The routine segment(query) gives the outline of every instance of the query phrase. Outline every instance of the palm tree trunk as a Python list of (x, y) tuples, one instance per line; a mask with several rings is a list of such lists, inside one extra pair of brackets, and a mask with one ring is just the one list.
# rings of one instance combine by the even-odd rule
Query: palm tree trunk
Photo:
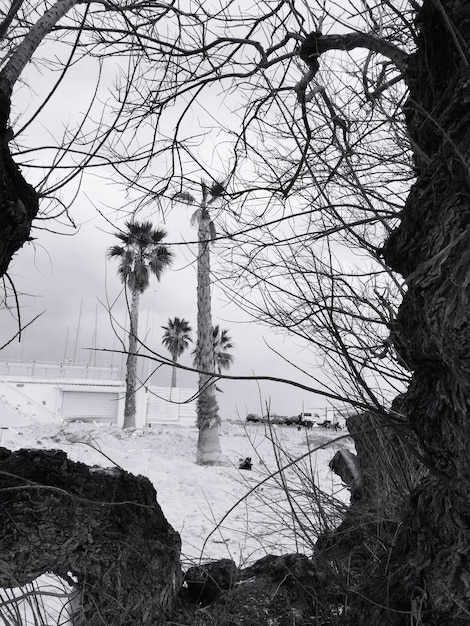
[(176, 367), (177, 359), (176, 355), (173, 355), (172, 361), (173, 360), (172, 374), (171, 385), (171, 389), (172, 389), (176, 387), (177, 375), (177, 369)]
[(138, 289), (134, 289), (132, 295), (130, 313), (130, 319), (129, 342), (128, 353), (126, 367), (126, 393), (123, 428), (135, 428), (136, 400), (137, 364), (138, 338), (138, 320), (140, 293)]
[(171, 382), (170, 391), (170, 395), (169, 397), (170, 403), (173, 399), (173, 391), (176, 387), (176, 365), (177, 359), (176, 355), (173, 355), (172, 377)]
[(199, 428), (197, 448), (197, 463), (200, 465), (211, 465), (219, 463), (221, 454), (220, 435), (220, 427), (218, 422), (210, 426)]
[[(210, 259), (210, 232), (209, 228), (210, 218), (204, 210), (199, 223), (198, 234), (199, 243), (198, 252), (197, 309), (197, 352), (199, 356), (199, 367), (206, 372), (215, 372), (212, 332)], [(199, 390), (197, 404), (197, 426), (199, 430), (197, 453), (197, 464), (214, 464), (220, 461), (221, 450), (219, 434), (220, 419), (219, 415), (213, 376), (205, 373), (199, 373)]]

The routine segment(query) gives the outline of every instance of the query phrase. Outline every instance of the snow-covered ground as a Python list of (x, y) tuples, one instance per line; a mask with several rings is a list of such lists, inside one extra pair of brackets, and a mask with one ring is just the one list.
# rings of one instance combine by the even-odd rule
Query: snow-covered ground
[[(256, 489), (252, 495), (243, 498), (253, 487), (282, 465), (313, 450), (304, 460), (282, 474), (295, 490), (295, 501), (312, 495), (300, 493), (310, 488), (307, 478), (302, 487), (298, 473), (312, 473), (317, 486), (345, 502), (349, 493), (327, 466), (338, 446), (351, 446), (348, 439), (335, 440), (345, 434), (316, 429), (298, 431), (296, 427), (273, 426), (271, 430), (264, 424), (244, 424), (240, 422), (224, 422), (221, 429), (221, 438), (224, 456), (223, 465), (207, 467), (195, 465), (197, 428), (164, 426), (144, 431), (125, 432), (112, 425), (75, 422), (57, 425), (34, 424), (0, 429), (0, 446), (15, 450), (21, 448), (59, 448), (67, 452), (70, 459), (91, 465), (110, 466), (115, 464), (132, 473), (147, 476), (156, 488), (158, 501), (167, 519), (182, 536), (182, 554), (184, 563), (231, 556), (240, 565), (271, 552), (279, 553), (295, 549), (295, 538), (288, 536), (287, 528), (293, 524), (283, 489), (279, 487), (279, 474)], [(238, 470), (239, 460), (248, 456), (253, 460), (253, 471)], [(240, 502), (218, 528), (217, 525), (239, 500)], [(308, 508), (314, 508), (315, 502), (311, 501)]]
[[(132, 432), (123, 431), (114, 426), (94, 423), (32, 424), (20, 427), (0, 428), (0, 446), (15, 450), (21, 448), (61, 448), (72, 460), (105, 467), (115, 464), (130, 472), (147, 476), (156, 488), (158, 502), (171, 525), (181, 534), (183, 568), (197, 562), (229, 557), (242, 566), (269, 553), (279, 554), (292, 551), (309, 552), (309, 541), (315, 541), (315, 530), (322, 521), (322, 516), (330, 514), (329, 501), (318, 494), (317, 486), (337, 501), (347, 503), (349, 493), (327, 466), (339, 446), (352, 447), (344, 432), (335, 433), (316, 428), (308, 431), (286, 426), (272, 426), (225, 421), (220, 429), (224, 457), (222, 466), (196, 466), (197, 429), (167, 426)], [(254, 465), (252, 471), (238, 470), (239, 460), (250, 456)], [(300, 457), (304, 458), (279, 474), (278, 469)], [(289, 485), (287, 497), (283, 485)]]

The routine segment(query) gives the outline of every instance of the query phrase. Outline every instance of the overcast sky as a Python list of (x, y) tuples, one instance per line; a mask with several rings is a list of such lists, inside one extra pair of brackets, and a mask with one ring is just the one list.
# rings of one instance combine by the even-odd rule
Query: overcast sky
[[(2, 360), (57, 362), (109, 366), (124, 366), (124, 357), (112, 350), (121, 350), (120, 339), (124, 339), (127, 320), (126, 304), (121, 284), (116, 274), (117, 262), (106, 258), (106, 249), (115, 243), (111, 226), (90, 207), (81, 206), (77, 215), (79, 228), (76, 234), (68, 237), (46, 232), (35, 233), (37, 239), (23, 248), (16, 256), (9, 272), (20, 295), (22, 323), (26, 324), (37, 315), (42, 315), (24, 331), (21, 342), (15, 340), (2, 351)], [(250, 319), (235, 306), (227, 303), (222, 292), (216, 284), (213, 291), (213, 322), (228, 330), (235, 345), (233, 350), (234, 362), (229, 374), (241, 376), (273, 376), (310, 384), (309, 379), (292, 368), (269, 348), (269, 345), (303, 368), (309, 369), (309, 357), (294, 339), (276, 333)], [(169, 358), (169, 353), (161, 346), (162, 327), (171, 316), (183, 317), (189, 321), (196, 338), (196, 271), (193, 246), (177, 246), (177, 260), (158, 282), (153, 276), (150, 286), (141, 299), (140, 316), (140, 338), (154, 351)], [(274, 413), (295, 414), (308, 407), (325, 407), (327, 402), (315, 395), (284, 385), (265, 382), (225, 381), (220, 383), (219, 403), (222, 417), (245, 416), (247, 412), (265, 412), (267, 402)], [(166, 223), (154, 219), (155, 226), (162, 226), (168, 231), (167, 242), (195, 239), (196, 231), (188, 225), (192, 209), (182, 205), (174, 208)], [(2, 310), (2, 344), (17, 330), (16, 322), (8, 311)], [(161, 367), (151, 380), (153, 384), (167, 386), (171, 377), (170, 367)], [(197, 375), (179, 371), (178, 385), (196, 387)], [(145, 376), (154, 366), (148, 361), (142, 361), (141, 371)], [(192, 359), (189, 351), (181, 357), (181, 364), (191, 366)], [(213, 254), (212, 266), (217, 267), (217, 259)], [(111, 317), (117, 330), (117, 337), (112, 328)], [(123, 222), (114, 218), (116, 227)]]
[[(102, 178), (86, 175), (71, 212), (78, 229), (72, 237), (35, 229), (33, 233), (35, 239), (16, 254), (9, 273), (20, 296), (21, 318), (24, 325), (41, 313), (39, 318), (22, 333), (22, 342), (13, 341), (2, 352), (0, 359), (104, 365), (123, 365), (124, 357), (112, 351), (122, 349), (120, 341), (124, 339), (127, 320), (126, 304), (116, 272), (117, 261), (106, 260), (106, 250), (117, 241), (113, 237), (114, 227), (123, 227), (125, 216), (115, 210), (127, 204), (123, 189)], [(276, 351), (286, 356), (288, 360), (317, 376), (322, 374), (312, 368), (312, 356), (291, 337), (279, 335), (250, 319), (232, 304), (228, 304), (222, 288), (216, 283), (213, 292), (213, 322), (228, 330), (235, 345), (233, 350), (234, 362), (229, 374), (241, 376), (271, 376), (288, 379), (309, 385), (312, 381), (277, 355)], [(194, 249), (178, 245), (177, 261), (158, 283), (155, 278), (141, 300), (140, 317), (140, 338), (152, 349), (168, 357), (169, 353), (161, 346), (162, 327), (170, 317), (179, 316), (189, 320), (196, 338), (196, 273)], [(50, 144), (52, 138), (59, 142), (65, 128), (81, 122), (100, 69), (95, 60), (74, 66), (50, 102), (22, 136), (23, 142), (33, 147)], [(219, 402), (223, 418), (250, 412), (265, 413), (267, 403), (275, 413), (293, 415), (308, 407), (325, 407), (328, 403), (325, 399), (290, 386), (263, 382), (225, 381), (220, 383)], [(14, 130), (18, 129), (42, 101), (57, 77), (30, 64), (23, 79), (35, 87), (32, 92), (21, 86), (16, 93)], [(196, 231), (189, 226), (191, 207), (175, 205), (164, 225), (154, 207), (149, 206), (147, 212), (156, 227), (162, 226), (168, 230), (167, 242), (181, 242), (196, 239)], [(224, 157), (218, 145), (219, 135), (213, 134), (201, 148), (207, 156), (209, 169), (219, 167)], [(16, 314), (2, 308), (1, 343), (5, 343), (17, 330)], [(170, 367), (161, 367), (151, 380), (153, 384), (168, 385), (171, 378)], [(196, 387), (196, 374), (179, 372), (178, 381), (181, 386)], [(188, 125), (200, 123), (206, 103), (188, 117)], [(100, 76), (105, 86), (111, 86), (113, 78), (101, 68)], [(24, 173), (32, 184), (37, 172), (25, 168)], [(87, 125), (99, 116), (99, 109), (87, 116)], [(190, 367), (192, 361), (189, 351), (180, 360)], [(145, 376), (152, 365), (144, 363), (141, 371)], [(47, 228), (65, 230), (50, 221)], [(119, 333), (112, 331), (111, 316)], [(213, 267), (217, 269), (217, 257), (212, 256)], [(64, 190), (65, 200), (74, 193)], [(39, 152), (40, 158), (47, 158), (47, 153)], [(52, 54), (59, 54), (60, 50), (53, 47)], [(84, 126), (83, 133), (89, 132), (89, 126)], [(10, 297), (9, 305), (14, 308), (14, 301)], [(103, 216), (92, 206), (97, 205)], [(43, 46), (42, 55), (48, 56)]]

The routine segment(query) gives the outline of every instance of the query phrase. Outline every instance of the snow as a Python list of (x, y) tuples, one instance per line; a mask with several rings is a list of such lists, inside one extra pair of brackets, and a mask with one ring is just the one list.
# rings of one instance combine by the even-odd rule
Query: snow
[[(348, 503), (349, 493), (327, 466), (338, 447), (352, 447), (351, 440), (343, 432), (335, 433), (317, 428), (299, 431), (295, 426), (274, 426), (228, 421), (220, 426), (224, 461), (218, 466), (198, 466), (195, 462), (196, 455), (197, 429), (167, 425), (141, 431), (124, 431), (113, 425), (79, 422), (56, 424), (35, 424), (0, 428), (0, 446), (15, 450), (22, 448), (63, 449), (71, 460), (104, 467), (118, 466), (132, 473), (147, 476), (156, 488), (158, 501), (167, 519), (182, 538), (182, 569), (192, 564), (220, 558), (231, 558), (241, 567), (269, 553), (278, 554), (295, 551), (310, 553), (315, 539), (315, 528), (321, 525), (322, 515), (329, 515), (329, 500), (322, 499), (320, 508), (316, 485), (334, 498), (333, 514), (341, 503)], [(252, 458), (253, 470), (238, 470), (239, 461), (248, 456)], [(304, 456), (302, 460), (281, 472), (276, 471), (293, 459)], [(283, 480), (290, 485), (290, 502), (283, 488)]]
[[(171, 525), (182, 535), (182, 562), (191, 563), (202, 560), (231, 557), (240, 565), (271, 552), (279, 553), (296, 549), (295, 538), (286, 536), (285, 525), (289, 526), (289, 517), (285, 510), (286, 499), (283, 490), (278, 487), (279, 475), (261, 486), (249, 497), (242, 499), (256, 484), (278, 469), (276, 453), (283, 465), (317, 447), (307, 459), (308, 469), (322, 490), (346, 503), (349, 493), (327, 466), (338, 447), (351, 445), (342, 433), (332, 433), (319, 429), (297, 431), (296, 427), (274, 426), (270, 429), (264, 424), (223, 423), (221, 429), (223, 460), (221, 466), (199, 466), (195, 464), (197, 429), (166, 425), (143, 431), (124, 431), (108, 424), (75, 422), (59, 424), (37, 424), (0, 430), (0, 446), (15, 450), (21, 448), (63, 449), (71, 460), (104, 467), (118, 466), (134, 474), (147, 476), (156, 488), (158, 502)], [(248, 456), (253, 460), (253, 471), (238, 470), (239, 461)], [(299, 487), (294, 468), (283, 473)], [(218, 528), (218, 523), (235, 504), (240, 502)], [(272, 511), (273, 498), (278, 503), (279, 511)], [(298, 466), (306, 468), (305, 459)]]

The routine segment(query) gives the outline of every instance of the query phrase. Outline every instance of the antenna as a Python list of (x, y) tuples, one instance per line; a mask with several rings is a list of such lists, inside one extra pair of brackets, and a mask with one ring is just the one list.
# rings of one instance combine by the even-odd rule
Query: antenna
[(75, 364), (77, 348), (80, 329), (82, 311), (83, 303), (83, 299), (81, 299), (80, 307), (79, 312), (78, 322), (76, 334), (75, 341), (73, 356), (73, 364)]
[(96, 366), (96, 358), (97, 336), (97, 330), (98, 308), (98, 304), (96, 301), (95, 306), (95, 312), (94, 329), (92, 337), (92, 346), (90, 352), (91, 352), (90, 357), (90, 364), (92, 367)]
[(66, 362), (67, 352), (69, 333), (69, 327), (68, 325), (67, 329), (65, 341), (64, 352), (63, 357), (63, 361), (64, 365)]

